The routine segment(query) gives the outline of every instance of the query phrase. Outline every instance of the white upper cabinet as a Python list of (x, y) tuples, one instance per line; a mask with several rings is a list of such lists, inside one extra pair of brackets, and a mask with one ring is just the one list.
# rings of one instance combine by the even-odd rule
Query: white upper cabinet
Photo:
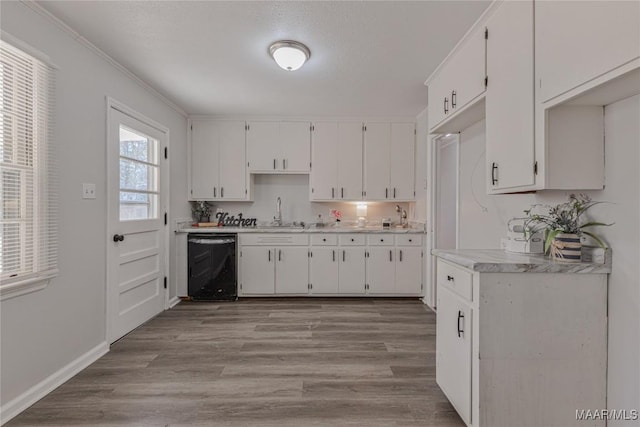
[(640, 2), (636, 1), (535, 1), (535, 41), (537, 98), (539, 102), (545, 102), (609, 72), (623, 67), (640, 57)]
[(535, 163), (534, 142), (534, 88), (532, 83), (534, 78), (533, 36), (534, 38), (533, 1), (522, 1), (504, 2), (488, 20), (486, 24), (488, 33), (487, 46), (487, 73), (489, 80), (486, 96), (486, 154), (488, 182), (487, 189), (492, 193), (535, 184), (534, 167)]
[(253, 173), (308, 173), (310, 166), (310, 122), (262, 122), (256, 121), (248, 123), (247, 138), (247, 148), (249, 167), (249, 171)]
[(192, 120), (190, 124), (190, 160), (191, 182), (190, 199), (199, 200), (248, 200), (245, 136), (245, 121), (217, 121), (216, 120)]
[(312, 125), (312, 166), (310, 176), (310, 199), (314, 201), (333, 200), (362, 200), (362, 123), (358, 122), (317, 122)]
[(461, 41), (445, 60), (427, 80), (430, 130), (431, 133), (441, 133), (456, 132), (481, 119), (484, 115), (484, 109), (480, 102), (485, 90), (485, 32), (482, 26), (476, 25)]
[(412, 200), (415, 196), (415, 124), (411, 123), (391, 123), (391, 130), (390, 167), (390, 187), (389, 192), (393, 199), (400, 200)]
[(415, 196), (414, 180), (415, 174), (415, 123), (410, 123), (365, 123), (364, 144), (364, 192), (365, 200), (412, 200)]

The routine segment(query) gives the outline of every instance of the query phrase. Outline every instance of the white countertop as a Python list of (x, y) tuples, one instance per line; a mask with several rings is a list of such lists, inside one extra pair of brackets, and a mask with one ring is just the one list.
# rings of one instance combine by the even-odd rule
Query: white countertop
[(425, 234), (424, 229), (414, 228), (400, 228), (392, 227), (384, 230), (381, 226), (360, 228), (352, 226), (328, 226), (319, 228), (313, 227), (308, 228), (296, 227), (264, 227), (258, 226), (256, 227), (183, 227), (176, 230), (176, 233), (313, 233), (364, 233), (375, 234), (379, 233), (386, 234)]
[(449, 250), (433, 249), (432, 254), (449, 262), (474, 271), (492, 273), (611, 273), (611, 256), (608, 257), (608, 262), (604, 264), (590, 263), (565, 263), (552, 261), (548, 256), (542, 255), (509, 253), (498, 249), (465, 249)]

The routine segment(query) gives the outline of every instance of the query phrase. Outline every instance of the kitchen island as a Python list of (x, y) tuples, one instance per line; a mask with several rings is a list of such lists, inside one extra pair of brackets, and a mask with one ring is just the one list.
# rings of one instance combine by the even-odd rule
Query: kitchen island
[[(612, 267), (610, 257), (605, 264), (583, 263), (574, 264), (553, 262), (543, 255), (510, 254), (500, 250), (433, 250), (432, 254), (437, 257), (437, 331), (436, 380), (467, 425), (475, 427), (494, 426), (555, 426), (559, 427), (588, 425), (577, 419), (577, 411), (606, 409), (607, 326), (607, 279)], [(604, 426), (605, 420), (590, 420), (588, 426)]]

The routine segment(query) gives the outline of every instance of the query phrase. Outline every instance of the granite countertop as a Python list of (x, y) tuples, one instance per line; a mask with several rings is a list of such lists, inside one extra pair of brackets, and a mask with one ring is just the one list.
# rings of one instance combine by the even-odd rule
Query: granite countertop
[(602, 273), (611, 273), (611, 259), (608, 255), (606, 264), (590, 263), (564, 263), (551, 261), (549, 257), (542, 255), (509, 253), (498, 249), (465, 249), (449, 250), (433, 249), (432, 254), (442, 259), (474, 271), (488, 273)]
[(384, 229), (380, 227), (367, 227), (361, 228), (350, 226), (339, 226), (341, 227), (330, 226), (318, 228), (314, 227), (309, 228), (295, 227), (264, 227), (258, 226), (256, 227), (183, 227), (176, 230), (176, 233), (309, 233), (313, 234), (320, 233), (351, 233), (360, 234), (358, 233), (373, 234), (381, 233), (388, 234), (425, 234), (424, 228), (398, 228), (392, 227), (388, 229)]

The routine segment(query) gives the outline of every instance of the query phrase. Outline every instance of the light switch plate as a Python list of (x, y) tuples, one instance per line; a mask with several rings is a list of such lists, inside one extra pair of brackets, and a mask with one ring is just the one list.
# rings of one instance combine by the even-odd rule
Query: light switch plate
[(85, 199), (95, 199), (96, 197), (96, 188), (95, 184), (91, 183), (83, 183), (82, 186), (82, 198)]

